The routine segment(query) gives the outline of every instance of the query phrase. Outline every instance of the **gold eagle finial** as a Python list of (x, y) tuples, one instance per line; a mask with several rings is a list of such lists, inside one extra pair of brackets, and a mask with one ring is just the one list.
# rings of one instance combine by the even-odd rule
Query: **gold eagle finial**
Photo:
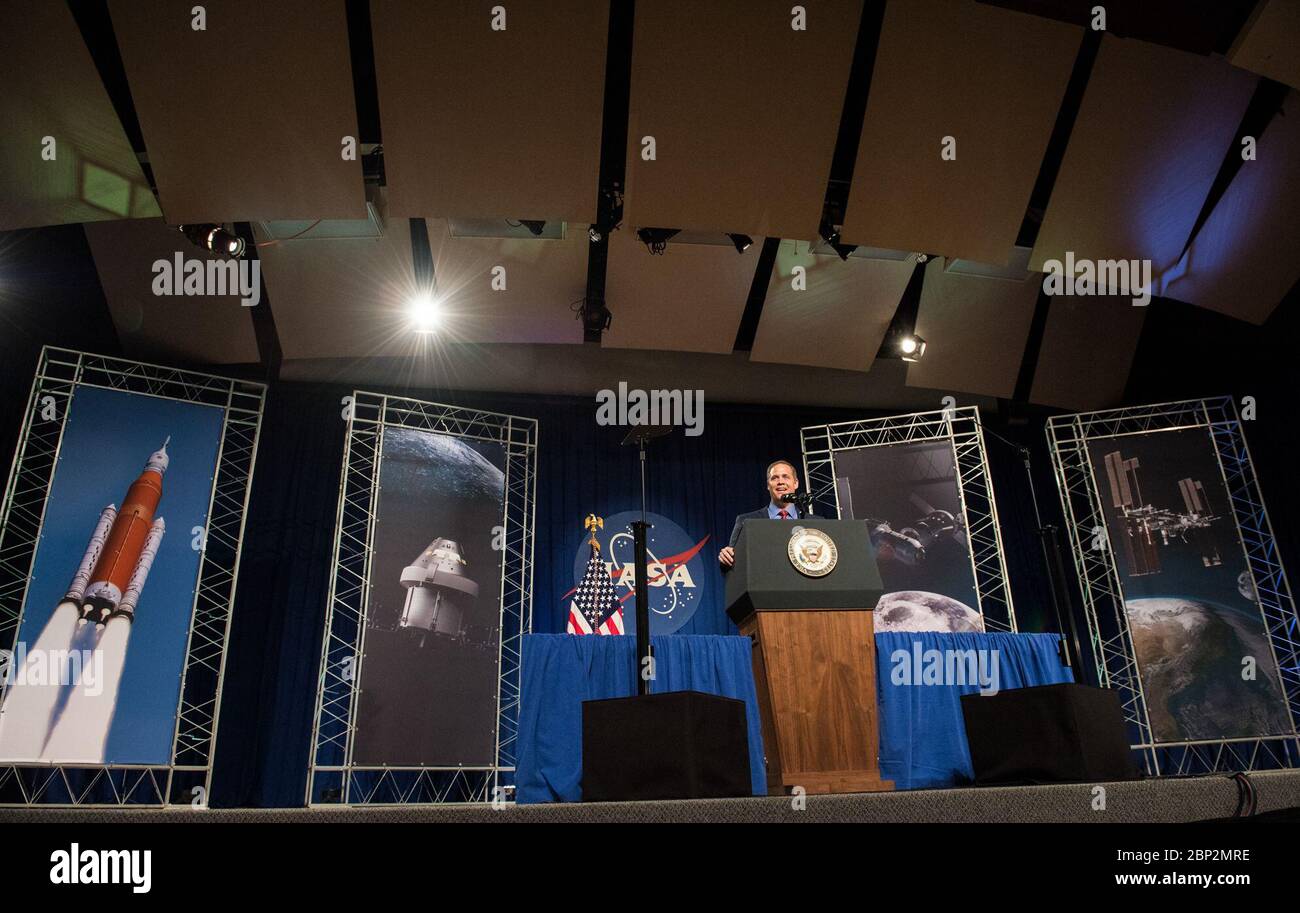
[(603, 529), (604, 523), (603, 518), (596, 516), (593, 512), (586, 517), (584, 524), (584, 528), (590, 531), (589, 543), (599, 552), (600, 548), (596, 538), (596, 530)]

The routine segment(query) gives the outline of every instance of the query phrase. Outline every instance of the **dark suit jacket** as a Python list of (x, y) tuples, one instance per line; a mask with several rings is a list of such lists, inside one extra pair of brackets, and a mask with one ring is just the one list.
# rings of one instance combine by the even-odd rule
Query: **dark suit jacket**
[[(768, 519), (768, 509), (766, 504), (760, 509), (739, 515), (735, 521), (728, 545), (734, 549), (742, 530), (742, 525), (745, 520), (756, 519)], [(789, 505), (793, 509), (801, 520), (804, 516), (803, 510), (797, 505)]]

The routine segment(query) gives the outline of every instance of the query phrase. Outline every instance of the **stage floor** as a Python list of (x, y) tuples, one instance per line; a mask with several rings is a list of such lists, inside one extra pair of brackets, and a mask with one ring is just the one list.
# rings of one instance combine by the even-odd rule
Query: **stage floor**
[[(156, 809), (0, 808), (0, 823), (138, 822), (143, 823), (201, 822), (220, 823), (580, 823), (585, 822), (670, 823), (788, 823), (807, 822), (900, 823), (1087, 823), (1188, 822), (1233, 816), (1238, 806), (1238, 786), (1225, 774), (1101, 784), (1105, 790), (1105, 810), (1094, 809), (1096, 784), (951, 789), (806, 797), (806, 807), (796, 811), (790, 798), (748, 798), (717, 800), (506, 806), (467, 805), (294, 809)], [(1250, 774), (1257, 793), (1257, 814), (1300, 806), (1300, 771), (1271, 771)]]

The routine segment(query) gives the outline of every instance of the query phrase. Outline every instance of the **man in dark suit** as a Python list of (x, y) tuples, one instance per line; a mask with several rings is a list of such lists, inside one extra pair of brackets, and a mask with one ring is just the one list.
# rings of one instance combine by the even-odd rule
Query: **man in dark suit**
[(769, 501), (765, 507), (737, 516), (728, 545), (719, 551), (718, 560), (724, 571), (732, 567), (735, 560), (735, 546), (739, 538), (744, 521), (754, 519), (800, 519), (803, 515), (797, 505), (781, 502), (781, 496), (798, 492), (799, 482), (794, 466), (787, 461), (779, 460), (768, 465), (765, 475)]

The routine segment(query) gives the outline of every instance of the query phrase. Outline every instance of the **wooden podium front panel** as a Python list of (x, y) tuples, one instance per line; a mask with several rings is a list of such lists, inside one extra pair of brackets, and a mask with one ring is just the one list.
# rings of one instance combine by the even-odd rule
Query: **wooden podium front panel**
[(740, 632), (755, 637), (754, 672), (768, 762), (769, 790), (801, 786), (809, 793), (878, 791), (892, 789), (892, 783), (881, 780), (878, 767), (878, 737), (873, 620), (870, 610), (829, 610), (760, 611), (747, 619)]

